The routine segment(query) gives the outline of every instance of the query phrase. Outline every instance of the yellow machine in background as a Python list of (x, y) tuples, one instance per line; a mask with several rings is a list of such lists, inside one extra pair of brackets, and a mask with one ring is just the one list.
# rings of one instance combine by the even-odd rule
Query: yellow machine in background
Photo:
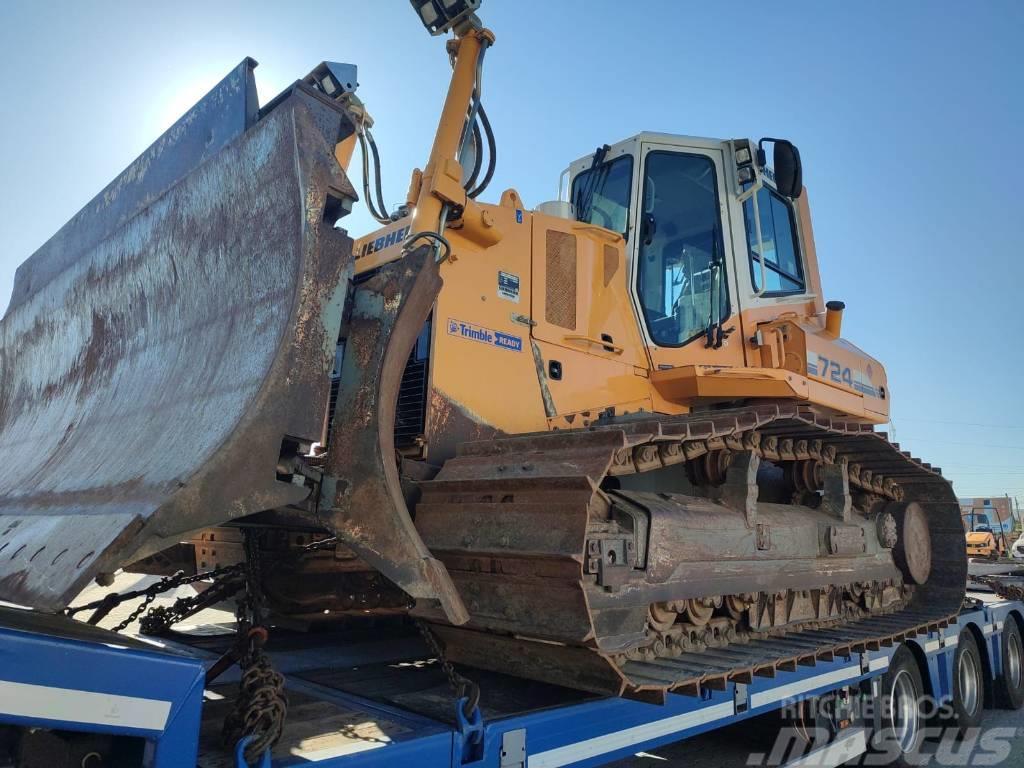
[(996, 537), (990, 530), (975, 530), (966, 532), (966, 546), (967, 556), (971, 558), (975, 557), (996, 560), (1007, 555), (1001, 539)]
[[(1009, 543), (1002, 526), (998, 511), (989, 508), (983, 513), (973, 508), (969, 511), (962, 511), (962, 520), (965, 531), (966, 550), (968, 558), (983, 558), (993, 560), (1008, 556)], [(991, 518), (987, 512), (991, 512)]]

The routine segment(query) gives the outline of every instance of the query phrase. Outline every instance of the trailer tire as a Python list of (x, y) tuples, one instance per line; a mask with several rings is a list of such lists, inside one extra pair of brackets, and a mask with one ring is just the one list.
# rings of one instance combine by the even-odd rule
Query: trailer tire
[(892, 761), (887, 764), (906, 768), (920, 764), (918, 757), (925, 737), (925, 723), (924, 698), (926, 693), (919, 665), (912, 652), (905, 646), (901, 646), (893, 656), (881, 683), (881, 729), (875, 736), (872, 746), (874, 751), (883, 753)]
[(1007, 616), (1000, 637), (1002, 674), (996, 679), (996, 698), (999, 705), (1005, 709), (1018, 710), (1024, 706), (1024, 640), (1016, 620), (1013, 616)]
[(984, 712), (985, 686), (984, 666), (977, 642), (972, 632), (965, 628), (960, 632), (953, 662), (953, 694), (952, 699), (953, 721), (963, 737), (969, 730), (980, 726)]

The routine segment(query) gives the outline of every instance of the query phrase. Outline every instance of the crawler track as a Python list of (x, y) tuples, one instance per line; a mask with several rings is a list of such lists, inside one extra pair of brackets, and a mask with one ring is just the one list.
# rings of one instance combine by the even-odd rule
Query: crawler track
[(415, 612), (433, 622), (451, 660), (597, 692), (657, 699), (670, 690), (691, 693), (862, 648), (877, 647), (946, 623), (959, 611), (964, 593), (966, 558), (957, 501), (940, 471), (911, 457), (871, 428), (789, 405), (768, 405), (678, 417), (646, 417), (598, 424), (587, 429), (465, 444), (432, 481), (423, 484), (415, 522), (432, 553), (444, 562), (469, 610), (472, 621), (460, 629), (448, 626), (434, 606), (420, 603)]

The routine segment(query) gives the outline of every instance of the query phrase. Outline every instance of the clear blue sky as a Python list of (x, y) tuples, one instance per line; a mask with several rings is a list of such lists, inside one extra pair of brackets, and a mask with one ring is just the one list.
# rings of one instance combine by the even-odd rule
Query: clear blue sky
[[(827, 297), (846, 300), (845, 335), (884, 362), (889, 372), (896, 437), (904, 446), (946, 470), (960, 495), (1017, 495), (1024, 504), (1024, 356), (1020, 326), (1024, 255), (1020, 136), (1024, 121), (1024, 4), (1014, 0), (966, 3), (949, 1), (740, 3), (579, 0), (485, 0), (482, 16), (499, 38), (486, 60), (485, 101), (500, 144), (494, 191), (516, 186), (529, 206), (554, 197), (559, 173), (570, 160), (644, 129), (713, 137), (785, 135), (801, 147)], [(151, 3), (0, 0), (0, 63), (5, 109), (0, 125), (0, 307), (7, 304), (15, 267), (246, 54), (262, 62), (256, 73), (263, 101), (326, 58), (359, 64), (362, 95), (376, 120), (375, 135), (383, 151), (385, 195), (392, 205), (406, 193), (409, 169), (425, 160), (449, 71), (442, 40), (428, 37), (404, 0), (295, 2), (197, 2)], [(347, 220), (354, 235), (369, 230), (370, 218), (361, 212)]]

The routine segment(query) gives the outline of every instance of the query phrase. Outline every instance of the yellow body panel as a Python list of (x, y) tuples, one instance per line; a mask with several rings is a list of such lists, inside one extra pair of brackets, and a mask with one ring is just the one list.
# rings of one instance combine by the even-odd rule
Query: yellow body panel
[[(599, 227), (524, 209), (516, 192), (508, 190), (499, 205), (476, 204), (474, 225), (455, 221), (444, 233), (452, 247), (452, 257), (440, 266), (444, 283), (435, 306), (429, 368), (429, 396), (424, 438), (431, 454), (444, 457), (460, 440), (586, 426), (601, 416), (648, 412), (683, 414), (697, 407), (752, 400), (796, 400), (870, 423), (882, 423), (888, 419), (888, 396), (883, 366), (849, 343), (828, 334), (816, 296), (803, 303), (759, 307), (734, 313), (723, 326), (728, 333), (723, 348), (709, 351), (701, 338), (681, 348), (661, 348), (647, 344), (629, 287), (629, 251), (622, 237)], [(412, 230), (408, 217), (356, 241), (356, 271), (359, 275), (401, 257), (403, 243)], [(813, 245), (806, 254), (810, 287), (818, 284)], [(561, 377), (551, 376), (553, 363)]]
[[(529, 220), (517, 223), (522, 209), (498, 206), (487, 206), (505, 235), (499, 244), (485, 250), (466, 241), (456, 228), (446, 234), (458, 259), (441, 264), (441, 274), (444, 284), (435, 306), (429, 374), (430, 396), (426, 427), (427, 442), (433, 449), (445, 452), (470, 428), (469, 436), (487, 436), (491, 432), (520, 433), (547, 429), (543, 396), (529, 342), (531, 239)], [(499, 274), (514, 276), (518, 281), (517, 301), (499, 294)]]
[(744, 329), (753, 329), (749, 339), (760, 339), (758, 344), (748, 340), (747, 360), (750, 367), (755, 368), (759, 366), (791, 372), (806, 380), (809, 390), (806, 399), (834, 410), (863, 418), (874, 423), (883, 423), (888, 420), (888, 400), (884, 367), (847, 341), (829, 336), (821, 316), (788, 314), (778, 319), (761, 321), (757, 315), (765, 316), (763, 307), (760, 313), (746, 312), (743, 317)]
[[(806, 191), (794, 201), (806, 282), (806, 299), (786, 297), (774, 302), (740, 295), (722, 326), (724, 339), (713, 349), (700, 337), (676, 349), (650, 342), (631, 285), (634, 251), (621, 234), (588, 223), (527, 210), (515, 190), (506, 190), (498, 205), (477, 203), (463, 188), (464, 170), (457, 159), (480, 58), (495, 38), (488, 30), (472, 28), (448, 44), (456, 65), (427, 164), (413, 171), (406, 202), (411, 214), (355, 242), (357, 276), (401, 258), (407, 241), (433, 238), (443, 283), (433, 308), (422, 452), (444, 458), (462, 440), (584, 426), (601, 417), (647, 411), (673, 415), (729, 403), (796, 400), (825, 411), (877, 424), (888, 420), (888, 396), (883, 366), (840, 337), (841, 309), (826, 314)], [(338, 158), (347, 165), (353, 149), (352, 142), (338, 146)]]

